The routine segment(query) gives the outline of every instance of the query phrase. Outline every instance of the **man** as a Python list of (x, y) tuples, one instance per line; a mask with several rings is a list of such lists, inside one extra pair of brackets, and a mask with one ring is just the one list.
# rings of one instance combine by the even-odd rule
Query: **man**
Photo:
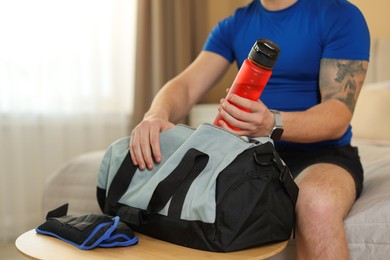
[[(222, 99), (218, 111), (228, 124), (242, 130), (233, 131), (221, 120), (221, 126), (239, 135), (252, 137), (271, 136), (274, 128), (284, 128), (281, 140), (275, 140), (275, 146), (296, 179), (300, 192), (296, 209), (297, 219), (295, 236), (298, 259), (348, 259), (348, 248), (344, 226), (344, 219), (362, 190), (363, 174), (357, 149), (350, 145), (352, 134), (350, 124), (356, 102), (365, 77), (368, 64), (370, 43), (367, 25), (362, 14), (354, 5), (344, 0), (255, 0), (248, 5), (239, 9), (231, 16), (221, 21), (210, 34), (201, 53), (189, 67), (165, 85), (157, 95), (143, 120), (131, 133), (130, 151), (133, 162), (141, 169), (152, 168), (153, 164), (161, 161), (159, 141), (159, 132), (167, 130), (186, 115), (193, 104), (197, 103), (204, 94), (208, 92), (223, 75), (235, 59), (240, 67), (257, 38), (265, 38), (270, 39), (280, 46), (281, 53), (273, 71), (273, 74), (259, 101), (251, 101), (235, 95), (230, 95)], [(251, 112), (245, 112), (230, 103), (246, 108)]]

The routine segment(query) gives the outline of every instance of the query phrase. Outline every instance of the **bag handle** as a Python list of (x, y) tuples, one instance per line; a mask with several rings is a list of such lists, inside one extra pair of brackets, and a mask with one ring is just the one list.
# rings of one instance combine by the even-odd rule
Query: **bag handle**
[[(153, 193), (147, 210), (152, 213), (156, 213), (163, 209), (173, 195), (171, 203), (175, 200), (174, 205), (169, 205), (171, 214), (178, 211), (180, 206), (180, 213), (182, 206), (180, 200), (184, 201), (185, 195), (194, 179), (201, 173), (208, 163), (209, 157), (208, 155), (204, 153), (193, 148), (190, 148), (186, 153), (176, 168), (172, 172), (169, 176), (159, 183)], [(171, 211), (172, 206), (176, 208)]]
[[(172, 198), (168, 213), (169, 215), (180, 216), (185, 196), (191, 184), (197, 176), (201, 173), (208, 163), (209, 156), (206, 154), (191, 147), (186, 153), (178, 165), (171, 173), (171, 174), (158, 184), (152, 195), (148, 206), (146, 210), (132, 207), (130, 206), (123, 206), (119, 208), (116, 214), (126, 223), (138, 226), (147, 223), (147, 216), (158, 212), (163, 209), (170, 199)], [(124, 170), (128, 176), (129, 174), (127, 170)]]

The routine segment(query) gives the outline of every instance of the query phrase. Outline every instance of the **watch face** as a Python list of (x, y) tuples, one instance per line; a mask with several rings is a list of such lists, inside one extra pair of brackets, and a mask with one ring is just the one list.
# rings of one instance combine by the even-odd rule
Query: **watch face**
[(274, 139), (272, 140), (276, 141), (280, 140), (284, 130), (282, 129), (284, 128), (274, 128), (272, 133), (271, 135), (271, 139)]

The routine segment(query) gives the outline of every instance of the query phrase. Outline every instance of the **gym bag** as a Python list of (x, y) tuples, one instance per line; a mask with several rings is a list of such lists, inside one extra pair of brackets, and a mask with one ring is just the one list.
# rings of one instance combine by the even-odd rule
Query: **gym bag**
[(298, 188), (293, 179), (288, 168), (279, 157), (270, 138), (259, 138), (255, 140), (249, 140), (210, 124), (203, 124), (196, 129), (181, 125), (160, 133), (160, 143), (163, 160), (151, 170), (141, 171), (132, 163), (129, 152), (129, 137), (123, 138), (113, 143), (107, 150), (102, 160), (97, 183), (97, 198), (103, 213), (117, 215), (135, 231), (163, 240), (184, 246), (203, 250), (224, 252), (240, 250), (268, 243), (288, 240), (291, 236), (295, 220), (295, 205), (298, 194)]

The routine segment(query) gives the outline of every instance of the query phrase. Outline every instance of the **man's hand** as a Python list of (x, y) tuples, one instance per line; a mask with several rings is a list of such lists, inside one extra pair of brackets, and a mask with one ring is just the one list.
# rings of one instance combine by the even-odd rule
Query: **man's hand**
[[(254, 137), (269, 136), (271, 130), (272, 130), (274, 122), (274, 115), (268, 109), (261, 101), (253, 101), (239, 96), (234, 94), (229, 94), (225, 99), (221, 99), (221, 103), (218, 109), (219, 112), (225, 121), (232, 126), (241, 129), (237, 131), (232, 130), (225, 122), (221, 121), (221, 127), (237, 134), (237, 135), (244, 136)], [(243, 110), (237, 107), (238, 106), (247, 109), (249, 112)]]
[(160, 147), (160, 132), (167, 130), (174, 127), (174, 125), (168, 121), (160, 119), (152, 118), (146, 118), (132, 130), (131, 135), (129, 147), (130, 152), (131, 156), (132, 162), (142, 170), (147, 168), (152, 170), (154, 166), (154, 162), (159, 163), (162, 159)]

